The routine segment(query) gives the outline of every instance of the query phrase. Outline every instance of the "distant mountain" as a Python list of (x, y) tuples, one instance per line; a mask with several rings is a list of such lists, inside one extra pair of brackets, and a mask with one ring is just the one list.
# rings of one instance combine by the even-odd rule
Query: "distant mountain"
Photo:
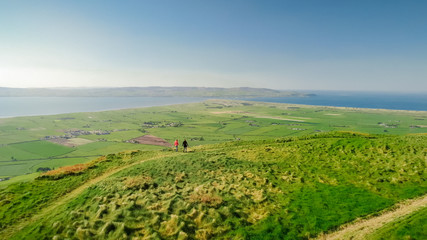
[(241, 97), (245, 98), (268, 97), (301, 97), (312, 96), (315, 94), (309, 94), (293, 91), (286, 91), (261, 88), (250, 88), (246, 87), (236, 88), (220, 88), (198, 87), (121, 87), (119, 88), (0, 88), (0, 97), (173, 97), (209, 97), (228, 98)]

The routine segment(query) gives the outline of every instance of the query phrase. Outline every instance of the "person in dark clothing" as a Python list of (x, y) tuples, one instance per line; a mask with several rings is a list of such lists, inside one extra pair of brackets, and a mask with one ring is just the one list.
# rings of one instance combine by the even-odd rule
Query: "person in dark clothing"
[(188, 143), (187, 143), (186, 139), (185, 139), (182, 144), (184, 149), (183, 148), (183, 152), (187, 152)]

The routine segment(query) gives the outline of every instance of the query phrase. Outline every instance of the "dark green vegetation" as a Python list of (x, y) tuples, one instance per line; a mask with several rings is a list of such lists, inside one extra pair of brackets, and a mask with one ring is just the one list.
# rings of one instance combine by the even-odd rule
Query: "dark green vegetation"
[(123, 87), (121, 88), (40, 88), (0, 88), (0, 97), (53, 97), (51, 96), (65, 97), (133, 97), (137, 96), (142, 97), (217, 97), (221, 98), (264, 97), (303, 97), (313, 95), (291, 91), (284, 91), (261, 88), (249, 88), (245, 87), (237, 88), (216, 88), (194, 87)]
[[(134, 237), (138, 239), (224, 239), (305, 239), (333, 229), (356, 218), (373, 214), (402, 200), (422, 195), (427, 192), (426, 176), (427, 136), (420, 135), (408, 136), (391, 136), (333, 132), (306, 136), (247, 141), (236, 141), (196, 147), (189, 153), (177, 153), (169, 151), (143, 151), (109, 155), (81, 174), (66, 176), (58, 180), (43, 178), (27, 183), (12, 185), (0, 192), (0, 221), (3, 236), (13, 239), (123, 239)], [(9, 230), (16, 224), (37, 212), (30, 208), (42, 210), (61, 199), (61, 195), (77, 187), (86, 185), (87, 189), (45, 214), (36, 221), (29, 221), (21, 231)], [(112, 169), (155, 156), (160, 158), (136, 164), (93, 184), (87, 181)], [(420, 215), (416, 215), (407, 225), (425, 222), (425, 209)]]
[(26, 177), (16, 177), (20, 175), (34, 173), (37, 169), (52, 168), (86, 162), (103, 155), (128, 150), (149, 150), (162, 149), (166, 147), (131, 143), (128, 140), (148, 134), (165, 139), (171, 143), (177, 138), (181, 141), (185, 138), (190, 141), (190, 147), (228, 141), (241, 140), (273, 139), (288, 136), (302, 136), (319, 132), (338, 131), (353, 131), (379, 134), (396, 135), (426, 133), (427, 121), (427, 112), (369, 110), (267, 103), (218, 100), (211, 100), (207, 102), (170, 106), (89, 113), (81, 113), (0, 119), (0, 178), (15, 177), (9, 180), (0, 182), (1, 187), (15, 181), (32, 179), (34, 175)]

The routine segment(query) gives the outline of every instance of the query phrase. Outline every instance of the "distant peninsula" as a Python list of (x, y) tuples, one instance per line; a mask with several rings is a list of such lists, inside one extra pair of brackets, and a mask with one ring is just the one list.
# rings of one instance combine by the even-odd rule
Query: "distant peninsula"
[(270, 97), (303, 97), (314, 96), (314, 94), (304, 93), (293, 91), (276, 90), (264, 88), (251, 88), (247, 87), (231, 88), (192, 87), (138, 87), (100, 88), (4, 88), (0, 87), (0, 97), (198, 97), (221, 98), (247, 98)]

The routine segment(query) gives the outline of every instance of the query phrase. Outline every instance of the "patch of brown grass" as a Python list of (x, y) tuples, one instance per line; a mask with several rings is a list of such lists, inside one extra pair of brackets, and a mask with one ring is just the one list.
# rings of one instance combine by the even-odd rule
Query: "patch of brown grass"
[(86, 171), (86, 170), (95, 166), (99, 163), (106, 160), (106, 156), (102, 156), (98, 158), (91, 161), (87, 163), (71, 165), (72, 166), (64, 166), (44, 173), (39, 176), (39, 178), (59, 179), (69, 175), (77, 175), (82, 173)]
[(148, 176), (138, 176), (134, 177), (130, 177), (126, 178), (125, 179), (123, 182), (125, 186), (125, 188), (130, 189), (141, 188), (145, 189), (149, 187), (149, 184), (150, 186), (152, 182), (152, 178)]
[(175, 178), (175, 182), (182, 182), (185, 177), (187, 176), (186, 173), (183, 172), (181, 173), (176, 174)]
[(89, 164), (76, 164), (76, 165), (60, 167), (60, 168), (43, 173), (40, 177), (45, 177), (57, 179), (68, 175), (76, 175), (82, 173), (87, 169), (89, 168)]
[(189, 196), (189, 201), (193, 203), (201, 203), (208, 206), (212, 207), (216, 207), (220, 205), (222, 202), (223, 201), (221, 197), (217, 195), (209, 194), (193, 194)]
[(181, 229), (184, 225), (184, 223), (179, 221), (179, 217), (176, 215), (172, 214), (170, 220), (161, 222), (159, 231), (162, 236), (166, 237), (170, 237), (176, 235)]

